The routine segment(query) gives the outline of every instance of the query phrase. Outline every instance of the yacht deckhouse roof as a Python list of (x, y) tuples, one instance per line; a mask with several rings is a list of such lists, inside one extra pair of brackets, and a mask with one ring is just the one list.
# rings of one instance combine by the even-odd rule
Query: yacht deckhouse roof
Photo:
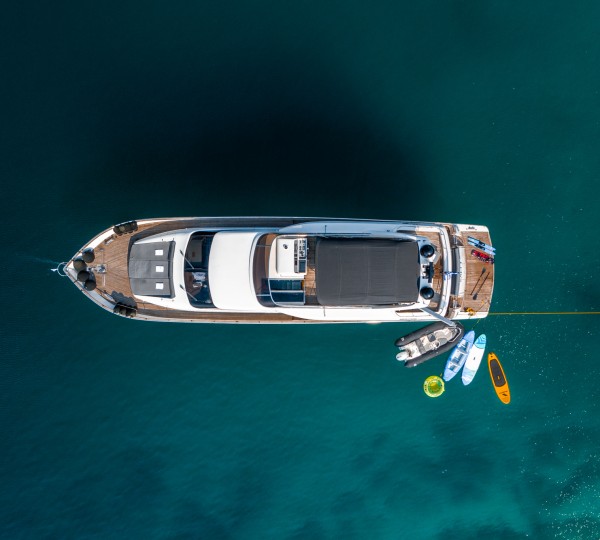
[(419, 294), (419, 255), (417, 242), (377, 239), (319, 238), (316, 247), (316, 291), (319, 304), (327, 306), (388, 305), (417, 301)]
[(257, 300), (252, 281), (252, 273), (251, 269), (253, 249), (256, 240), (262, 233), (250, 232), (229, 231), (216, 233), (212, 242), (209, 259), (208, 276), (212, 300), (215, 306), (221, 309), (243, 311), (263, 311), (264, 307)]

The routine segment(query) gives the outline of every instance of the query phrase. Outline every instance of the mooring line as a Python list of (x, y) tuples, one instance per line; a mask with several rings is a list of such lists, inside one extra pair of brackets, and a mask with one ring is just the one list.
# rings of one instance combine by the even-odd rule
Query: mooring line
[(600, 311), (591, 311), (589, 312), (491, 312), (487, 315), (505, 316), (518, 315), (589, 315), (600, 314)]

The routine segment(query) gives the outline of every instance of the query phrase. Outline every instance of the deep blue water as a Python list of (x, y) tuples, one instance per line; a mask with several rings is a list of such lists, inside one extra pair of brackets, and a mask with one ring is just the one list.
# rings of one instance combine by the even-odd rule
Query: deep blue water
[(600, 311), (598, 223), (600, 167), (600, 3), (452, 2), (199, 2), (43, 3), (6, 5), (2, 11), (0, 162), (2, 185), (2, 351), (0, 369), (0, 537), (12, 539), (128, 538), (185, 539), (359, 539), (600, 538), (599, 389), (598, 316), (493, 316), (478, 324), (505, 367), (514, 400), (506, 407), (497, 400), (484, 369), (468, 388), (452, 380), (441, 399), (428, 399), (421, 390), (424, 377), (442, 371), (443, 357), (409, 371), (394, 360), (393, 339), (416, 328), (412, 325), (250, 326), (152, 324), (111, 317), (49, 270), (98, 232), (117, 222), (135, 218), (202, 215), (314, 215), (450, 221), (488, 225), (498, 253), (493, 311)]

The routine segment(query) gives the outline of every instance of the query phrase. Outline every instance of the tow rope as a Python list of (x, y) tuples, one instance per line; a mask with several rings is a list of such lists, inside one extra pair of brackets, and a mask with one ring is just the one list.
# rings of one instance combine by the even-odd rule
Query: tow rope
[(578, 312), (568, 312), (563, 312), (491, 312), (487, 315), (503, 316), (522, 315), (596, 315), (600, 314), (600, 311)]

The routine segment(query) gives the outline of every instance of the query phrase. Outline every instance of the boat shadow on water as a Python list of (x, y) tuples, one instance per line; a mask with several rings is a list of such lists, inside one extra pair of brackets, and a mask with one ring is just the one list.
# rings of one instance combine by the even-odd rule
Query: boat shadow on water
[[(177, 213), (196, 215), (199, 206), (221, 208), (230, 214), (263, 215), (335, 215), (336, 211), (357, 216), (381, 217), (382, 211), (395, 216), (400, 203), (404, 219), (416, 219), (432, 206), (431, 197), (435, 195), (422, 166), (427, 157), (414, 132), (395, 132), (367, 111), (360, 97), (353, 94), (351, 87), (344, 86), (310, 58), (284, 53), (285, 61), (273, 64), (261, 58), (252, 59), (241, 69), (237, 60), (231, 57), (232, 68), (227, 70), (227, 60), (217, 76), (190, 81), (186, 88), (157, 84), (154, 99), (140, 100), (137, 94), (119, 93), (111, 97), (111, 110), (117, 112), (106, 119), (111, 124), (105, 128), (114, 134), (101, 163), (93, 163), (83, 176), (107, 193), (119, 193), (120, 208), (127, 209), (127, 215), (114, 215), (115, 221), (129, 218), (136, 208), (159, 215), (164, 212), (164, 201), (157, 200), (156, 193), (168, 193), (169, 205), (177, 208)], [(76, 208), (85, 202), (76, 189), (64, 194)], [(254, 91), (247, 91), (257, 81), (267, 81)], [(291, 188), (297, 195), (289, 197)]]

